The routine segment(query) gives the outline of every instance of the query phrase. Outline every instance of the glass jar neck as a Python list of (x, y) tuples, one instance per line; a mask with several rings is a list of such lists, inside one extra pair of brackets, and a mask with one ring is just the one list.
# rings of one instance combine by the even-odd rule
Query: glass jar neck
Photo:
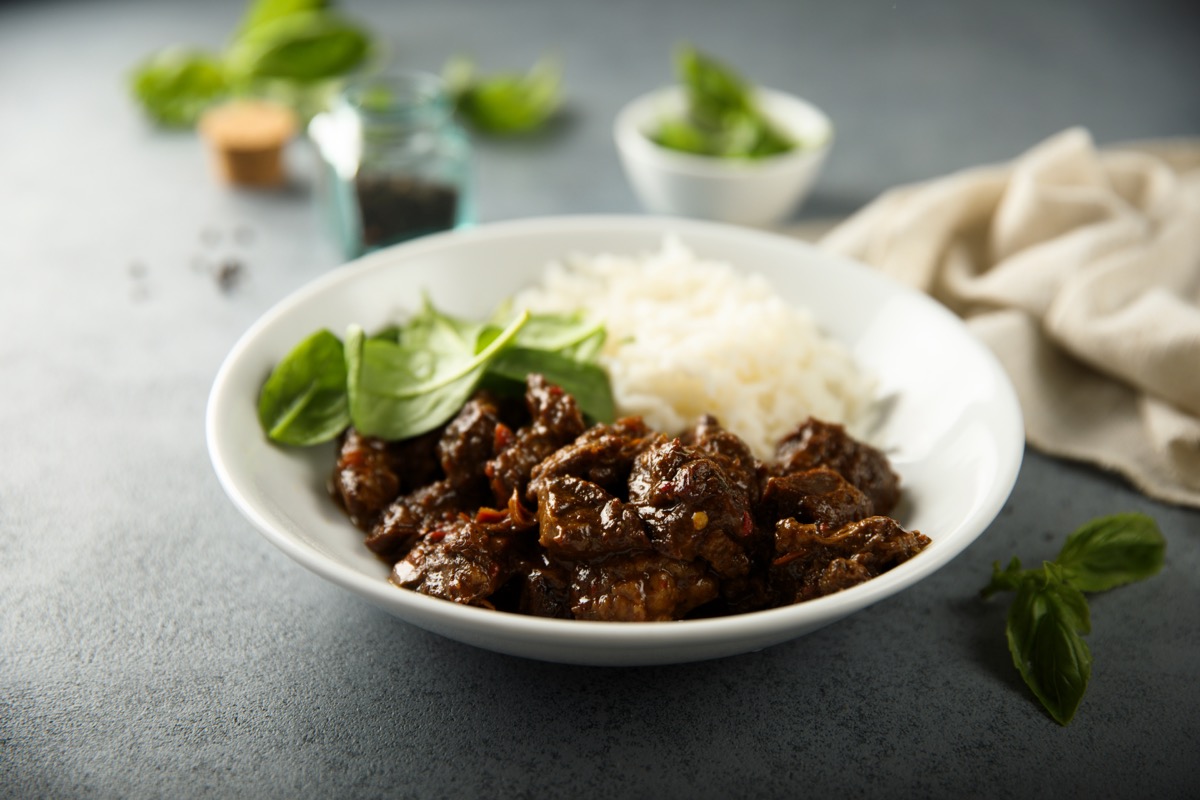
[(358, 80), (347, 86), (342, 95), (342, 102), (359, 118), (364, 138), (381, 139), (406, 136), (417, 130), (441, 127), (449, 122), (453, 109), (441, 79), (433, 74), (413, 71), (391, 71)]

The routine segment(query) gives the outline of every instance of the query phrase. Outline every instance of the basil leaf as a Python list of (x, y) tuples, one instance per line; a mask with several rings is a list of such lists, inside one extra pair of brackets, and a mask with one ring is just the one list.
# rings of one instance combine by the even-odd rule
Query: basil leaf
[(542, 58), (524, 75), (504, 73), (478, 78), (473, 64), (468, 60), (460, 58), (451, 60), (443, 70), (443, 75), (454, 99), (458, 113), (473, 127), (485, 133), (504, 135), (526, 133), (542, 127), (557, 110), (561, 102), (561, 63), (556, 59)]
[(200, 50), (183, 47), (171, 47), (153, 54), (136, 67), (131, 77), (132, 91), (146, 112), (156, 123), (166, 126), (183, 127), (193, 125), (204, 109), (227, 94), (230, 89), (224, 68), (218, 56)]
[(760, 158), (792, 150), (797, 144), (773, 124), (760, 110), (752, 87), (730, 67), (690, 46), (683, 46), (677, 50), (675, 59), (676, 71), (686, 94), (686, 111), (681, 117), (664, 119), (649, 138), (661, 146), (689, 153), (724, 158)]
[(345, 348), (350, 415), (355, 427), (363, 434), (393, 440), (406, 439), (434, 429), (452, 417), (469, 398), (479, 382), (489, 361), (511, 341), (527, 320), (527, 314), (519, 317), (476, 355), (474, 346), (452, 353), (448, 347), (440, 352), (406, 346), (404, 332), (399, 345), (382, 339), (367, 339), (361, 328), (353, 325), (348, 333)]
[(1082, 591), (1089, 592), (1103, 591), (1118, 586), (1147, 578), (1157, 573), (1164, 564), (1165, 541), (1155, 521), (1147, 515), (1138, 513), (1124, 513), (1096, 519), (1081, 527), (1069, 536), (1056, 561), (1062, 567), (1068, 583)]
[(677, 49), (675, 57), (676, 72), (687, 90), (692, 117), (699, 123), (719, 128), (722, 124), (724, 115), (730, 111), (752, 111), (753, 106), (749, 88), (743, 79), (727, 65), (689, 45), (684, 45)]
[(359, 66), (367, 57), (370, 39), (361, 28), (332, 13), (320, 11), (307, 11), (274, 18), (247, 30), (235, 41), (228, 55), (229, 69), (241, 78), (286, 80), (298, 83), (311, 83), (344, 74)]
[(1041, 572), (1033, 571), (1021, 581), (1007, 619), (1006, 634), (1014, 664), (1027, 685), (1054, 719), (1064, 726), (1072, 719), (1084, 695), (1091, 673), (1092, 656), (1080, 634), (1090, 631), (1088, 607), (1083, 594), (1065, 581), (1062, 571), (1047, 563)]
[(1021, 568), (1020, 558), (1014, 557), (1006, 568), (1002, 570), (998, 561), (993, 563), (993, 574), (991, 582), (981, 591), (981, 596), (987, 598), (999, 591), (1014, 590), (1018, 588), (1022, 578), (1027, 572)]
[(488, 365), (488, 373), (523, 383), (529, 374), (541, 373), (549, 383), (557, 385), (574, 397), (581, 410), (589, 417), (600, 422), (612, 422), (615, 418), (615, 410), (608, 375), (602, 368), (595, 364), (581, 362), (560, 353), (519, 347), (514, 344), (497, 355), (494, 361)]
[(711, 134), (684, 118), (662, 120), (657, 130), (650, 135), (651, 140), (662, 147), (692, 154), (703, 155), (710, 154), (714, 148)]
[(331, 440), (343, 431), (350, 422), (346, 385), (347, 374), (341, 341), (328, 330), (320, 330), (301, 342), (276, 366), (261, 389), (258, 404), (258, 418), (263, 429), (271, 440), (284, 444), (304, 446)]

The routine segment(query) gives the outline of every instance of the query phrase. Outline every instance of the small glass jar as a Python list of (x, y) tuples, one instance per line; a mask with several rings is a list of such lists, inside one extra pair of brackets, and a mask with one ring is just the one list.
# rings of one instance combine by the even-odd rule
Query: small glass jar
[(438, 76), (416, 71), (392, 71), (354, 81), (343, 90), (330, 110), (315, 117), (308, 128), (321, 162), (321, 192), (326, 213), (346, 254), (350, 257), (424, 234), (451, 229), (471, 222), (470, 146), (467, 136), (454, 119), (452, 104)]

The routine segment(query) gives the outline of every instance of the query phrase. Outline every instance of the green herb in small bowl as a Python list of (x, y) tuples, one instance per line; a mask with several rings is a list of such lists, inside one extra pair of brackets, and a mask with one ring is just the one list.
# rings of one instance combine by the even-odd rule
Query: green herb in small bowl
[(676, 52), (681, 84), (661, 88), (634, 99), (619, 112), (612, 129), (624, 171), (643, 206), (652, 213), (678, 215), (767, 228), (786, 221), (810, 193), (831, 146), (834, 128), (829, 118), (811, 102), (778, 90), (751, 86), (730, 68), (689, 46)]
[(715, 157), (756, 159), (788, 152), (802, 145), (768, 118), (761, 108), (754, 88), (729, 66), (689, 46), (683, 46), (676, 53), (676, 70), (687, 97), (683, 114), (664, 118), (650, 137), (658, 145), (683, 152)]

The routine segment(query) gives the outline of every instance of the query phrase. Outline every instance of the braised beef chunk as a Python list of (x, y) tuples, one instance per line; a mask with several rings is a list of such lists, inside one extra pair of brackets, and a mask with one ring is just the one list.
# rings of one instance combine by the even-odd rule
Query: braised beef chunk
[(874, 516), (849, 523), (835, 530), (827, 526), (788, 519), (779, 522), (775, 531), (776, 556), (771, 567), (771, 578), (779, 604), (793, 604), (839, 591), (877, 576), (912, 557), (929, 544), (930, 540), (920, 532), (904, 530), (895, 520), (884, 516)]
[(650, 551), (614, 556), (592, 562), (581, 562), (575, 566), (570, 587), (571, 612), (576, 619), (612, 621), (667, 621), (681, 618), (694, 609), (716, 598), (718, 594), (717, 580), (698, 562), (679, 561)]
[(352, 523), (361, 529), (368, 530), (382, 511), (399, 493), (400, 481), (393, 468), (391, 456), (384, 441), (363, 436), (351, 427), (344, 435), (331, 481), (331, 493), (346, 512)]
[(520, 613), (536, 616), (568, 619), (572, 618), (570, 598), (571, 568), (551, 561), (543, 554), (537, 561), (521, 565), (520, 592), (518, 609)]
[(494, 400), (487, 393), (480, 393), (468, 401), (446, 428), (438, 443), (438, 455), (443, 472), (447, 480), (456, 487), (486, 487), (485, 467), (487, 463), (494, 455), (496, 428), (499, 423), (499, 410)]
[(603, 424), (594, 425), (569, 444), (557, 450), (533, 468), (532, 477), (527, 494), (532, 498), (538, 493), (540, 482), (562, 476), (571, 476), (588, 480), (621, 499), (627, 499), (629, 476), (635, 459), (642, 451), (665, 440), (664, 436), (647, 428), (641, 418), (622, 418), (611, 425)]
[(734, 434), (721, 427), (717, 419), (711, 415), (703, 415), (694, 427), (680, 437), (683, 442), (710, 457), (720, 465), (732, 483), (745, 493), (748, 502), (752, 504), (758, 501), (767, 473), (765, 465), (754, 457), (748, 445)]
[(542, 481), (537, 495), (539, 542), (553, 558), (576, 560), (635, 550), (649, 550), (650, 543), (637, 511), (592, 482), (569, 476), (564, 476)]
[(346, 432), (330, 488), (354, 524), (369, 532), (365, 544), (393, 567), (392, 580), (399, 586), (451, 601), (545, 617), (617, 621), (652, 621), (744, 613), (815, 598), (865, 581), (914, 556), (930, 540), (883, 515), (897, 503), (899, 482), (882, 453), (849, 437), (841, 426), (809, 420), (779, 444), (777, 464), (763, 464), (742, 440), (708, 415), (673, 440), (634, 417), (587, 428), (574, 399), (536, 374), (527, 380), (523, 409), (479, 391), (444, 428), (404, 442), (390, 443)]
[(885, 455), (871, 446), (852, 438), (841, 425), (823, 422), (810, 418), (780, 442), (777, 448), (778, 474), (787, 474), (824, 466), (836, 471), (870, 498), (876, 514), (889, 514), (895, 507), (900, 497), (899, 478), (892, 470)]
[(760, 521), (771, 526), (779, 520), (790, 517), (804, 523), (820, 523), (836, 529), (850, 522), (873, 515), (873, 505), (867, 496), (832, 469), (822, 467), (768, 479), (758, 508)]
[(395, 564), (392, 575), (393, 582), (402, 587), (414, 589), (422, 593), (463, 604), (489, 606), (489, 599), (511, 576), (515, 567), (513, 538), (507, 536), (491, 534), (472, 520), (460, 516), (434, 528), (400, 561)]
[(751, 566), (744, 546), (753, 532), (753, 522), (744, 493), (738, 490), (715, 460), (675, 439), (654, 446), (640, 454), (635, 461), (630, 477), (629, 498), (644, 522), (654, 548), (668, 557), (688, 561), (701, 557), (708, 562), (716, 573), (724, 577), (734, 577), (746, 574)]
[(453, 519), (469, 507), (469, 499), (463, 497), (448, 481), (443, 480), (432, 483), (398, 499), (390, 506), (371, 531), (366, 541), (367, 547), (385, 559), (393, 561), (403, 557), (418, 539), (434, 526), (446, 520)]
[(574, 399), (557, 386), (549, 384), (542, 376), (534, 374), (527, 379), (526, 402), (531, 419), (530, 423), (518, 429), (507, 444), (487, 464), (485, 468), (496, 502), (505, 503), (515, 490), (519, 496), (524, 494), (534, 467), (561, 447), (575, 440), (585, 429), (583, 417)]
[(437, 478), (437, 463), (432, 457), (435, 438), (428, 435), (396, 443), (362, 435), (351, 427), (342, 438), (337, 462), (331, 478), (330, 489), (335, 499), (346, 512), (353, 524), (365, 531), (370, 530), (386, 507), (400, 494), (428, 483)]

